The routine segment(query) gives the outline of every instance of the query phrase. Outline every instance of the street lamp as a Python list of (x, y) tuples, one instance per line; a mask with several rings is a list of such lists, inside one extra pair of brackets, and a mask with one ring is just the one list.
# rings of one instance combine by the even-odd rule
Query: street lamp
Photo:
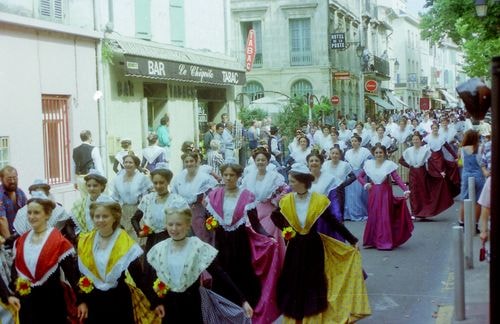
[(398, 71), (400, 66), (400, 64), (397, 59), (396, 57), (394, 64), (394, 67), (395, 71)]
[(360, 58), (362, 57), (364, 50), (365, 49), (363, 45), (359, 44), (356, 48), (356, 55)]
[(487, 0), (475, 0), (475, 3), (476, 13), (478, 17), (485, 17), (487, 14), (487, 9), (488, 5), (487, 4)]

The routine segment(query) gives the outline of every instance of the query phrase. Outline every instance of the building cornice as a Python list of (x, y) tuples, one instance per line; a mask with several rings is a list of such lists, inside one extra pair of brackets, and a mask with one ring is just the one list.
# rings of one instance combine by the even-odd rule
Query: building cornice
[(0, 12), (0, 24), (6, 24), (21, 27), (52, 32), (55, 32), (65, 34), (93, 39), (101, 39), (104, 37), (104, 33), (72, 26), (41, 20), (33, 18), (20, 16), (6, 13)]
[(231, 8), (231, 10), (233, 13), (250, 12), (266, 12), (269, 8), (269, 6), (267, 4), (266, 6), (248, 7), (235, 7)]
[(317, 2), (313, 2), (311, 3), (292, 4), (282, 5), (281, 4), (280, 9), (285, 10), (307, 9), (314, 9), (318, 7), (318, 3)]

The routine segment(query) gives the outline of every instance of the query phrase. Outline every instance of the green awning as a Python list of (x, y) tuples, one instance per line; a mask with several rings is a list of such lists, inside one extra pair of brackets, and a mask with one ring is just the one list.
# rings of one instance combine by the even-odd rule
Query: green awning
[(378, 96), (365, 94), (366, 97), (371, 100), (376, 104), (382, 107), (387, 110), (395, 110), (396, 108), (388, 102)]

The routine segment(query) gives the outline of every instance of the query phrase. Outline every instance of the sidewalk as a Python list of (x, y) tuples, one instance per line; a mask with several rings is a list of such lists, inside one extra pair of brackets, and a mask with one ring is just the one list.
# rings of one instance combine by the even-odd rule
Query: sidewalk
[[(444, 305), (439, 308), (436, 324), (447, 324), (451, 323), (456, 324), (489, 324), (489, 264), (487, 261), (479, 262), (479, 251), (481, 247), (481, 243), (478, 234), (474, 238), (473, 260), (474, 258), (473, 269), (465, 269), (465, 320), (461, 321), (454, 320), (454, 305)], [(452, 296), (453, 301), (454, 296)]]

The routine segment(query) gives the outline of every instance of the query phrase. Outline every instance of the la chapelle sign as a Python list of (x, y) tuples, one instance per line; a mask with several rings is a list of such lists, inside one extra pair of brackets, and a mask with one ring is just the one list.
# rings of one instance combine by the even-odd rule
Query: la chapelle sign
[(168, 80), (189, 81), (198, 83), (202, 83), (222, 85), (244, 85), (246, 81), (245, 73), (241, 71), (227, 70), (219, 68), (198, 65), (187, 63), (156, 59), (125, 55), (125, 67), (127, 75), (132, 75), (142, 77)]

